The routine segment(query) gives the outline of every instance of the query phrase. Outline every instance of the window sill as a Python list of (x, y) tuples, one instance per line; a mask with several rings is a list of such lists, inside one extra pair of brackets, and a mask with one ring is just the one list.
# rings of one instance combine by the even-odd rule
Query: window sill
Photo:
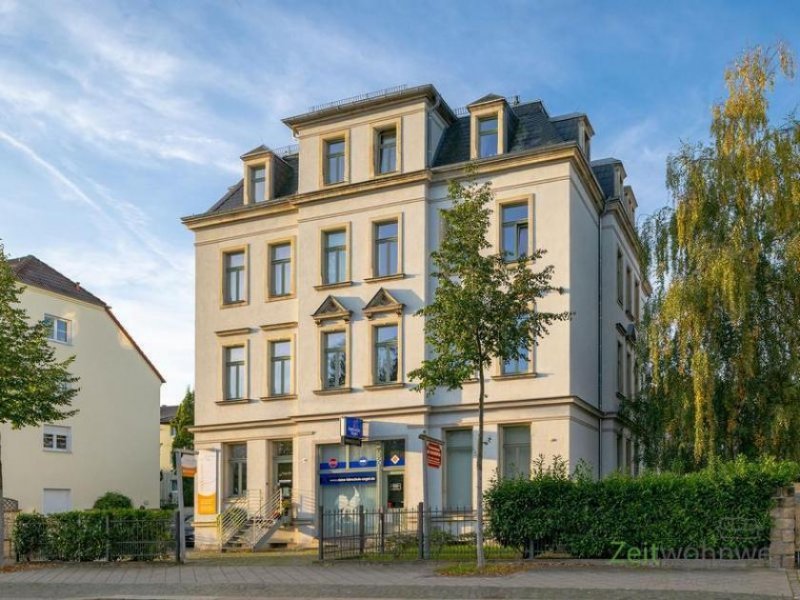
[(400, 173), (399, 169), (395, 169), (391, 171), (382, 172), (376, 171), (373, 174), (373, 178), (377, 179), (386, 178)]
[(215, 401), (215, 404), (220, 405), (231, 405), (246, 404), (252, 402), (248, 397), (244, 399), (240, 399), (222, 400)]
[(223, 303), (219, 306), (223, 309), (227, 309), (240, 307), (248, 305), (248, 301), (242, 300), (244, 301), (242, 301)]
[(365, 385), (364, 388), (366, 390), (373, 391), (382, 390), (401, 389), (406, 387), (406, 384), (403, 382), (393, 382), (391, 383), (377, 384)]
[(265, 301), (268, 302), (275, 302), (285, 300), (295, 299), (296, 295), (294, 293), (290, 294), (275, 296), (268, 296)]
[(313, 286), (315, 290), (319, 291), (326, 290), (341, 288), (349, 287), (353, 285), (353, 281), (344, 281), (340, 282), (325, 284), (321, 284)]
[(72, 346), (71, 340), (66, 341), (56, 340), (58, 339), (47, 338), (47, 341), (60, 345), (65, 346)]
[(352, 387), (341, 387), (339, 388), (329, 388), (314, 390), (313, 393), (320, 396), (343, 394), (352, 393)]
[(327, 189), (331, 188), (335, 188), (338, 186), (343, 186), (349, 183), (345, 180), (329, 182), (327, 182), (323, 180), (322, 185), (323, 188)]
[(285, 394), (283, 395), (277, 395), (263, 396), (259, 399), (264, 402), (283, 400), (293, 400), (297, 399), (297, 394)]
[(501, 381), (523, 379), (529, 379), (538, 377), (536, 372), (527, 372), (525, 373), (502, 374), (493, 376), (492, 379)]
[(48, 453), (59, 454), (72, 454), (72, 450), (63, 450), (47, 448), (43, 448), (43, 451)]
[(403, 272), (395, 274), (384, 276), (364, 278), (364, 283), (371, 283), (387, 281), (398, 280), (404, 279), (406, 275)]

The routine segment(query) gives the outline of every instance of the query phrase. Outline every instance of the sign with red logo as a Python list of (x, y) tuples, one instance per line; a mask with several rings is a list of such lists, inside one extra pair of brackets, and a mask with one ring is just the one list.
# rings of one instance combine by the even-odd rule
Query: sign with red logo
[(436, 442), (426, 441), (426, 455), (427, 465), (432, 468), (440, 468), (442, 463), (442, 446)]
[(335, 458), (331, 458), (328, 460), (328, 464), (329, 468), (334, 469), (338, 466), (338, 460)]

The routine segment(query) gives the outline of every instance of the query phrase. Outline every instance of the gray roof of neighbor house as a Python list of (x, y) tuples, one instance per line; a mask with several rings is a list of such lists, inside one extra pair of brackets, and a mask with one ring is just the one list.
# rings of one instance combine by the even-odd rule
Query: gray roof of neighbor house
[(169, 424), (175, 418), (179, 405), (160, 405), (160, 424)]
[[(511, 114), (508, 153), (513, 153), (570, 142), (578, 142), (578, 121), (587, 117), (582, 112), (550, 117), (541, 100), (508, 105)], [(470, 161), (470, 115), (458, 118), (454, 118), (447, 126), (436, 151), (431, 166), (438, 167)], [(199, 216), (228, 212), (244, 206), (243, 184), (242, 179), (234, 185), (205, 213)], [(297, 194), (299, 157), (297, 153), (280, 157), (288, 165), (290, 177), (286, 177), (271, 202), (280, 203), (282, 199)], [(498, 100), (504, 97), (488, 93), (468, 106)], [(602, 162), (594, 161), (591, 166), (596, 175), (606, 177), (606, 169)], [(337, 107), (323, 108), (320, 113), (336, 113)], [(608, 188), (601, 183), (605, 196), (609, 196)], [(283, 120), (293, 122), (294, 118)], [(252, 151), (261, 151), (259, 147)]]
[(69, 278), (31, 254), (23, 257), (9, 259), (8, 262), (17, 280), (25, 285), (35, 287), (77, 300), (102, 307), (163, 384), (164, 378), (112, 312), (111, 307), (102, 300), (85, 289), (78, 283)]
[(597, 160), (591, 162), (591, 168), (604, 194), (605, 198), (610, 198), (615, 196), (614, 174), (615, 166), (623, 162), (615, 157)]

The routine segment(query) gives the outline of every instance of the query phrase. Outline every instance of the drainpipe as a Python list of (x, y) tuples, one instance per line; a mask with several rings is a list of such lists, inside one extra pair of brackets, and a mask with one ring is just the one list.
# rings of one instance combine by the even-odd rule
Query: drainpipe
[(598, 419), (599, 423), (598, 434), (598, 478), (602, 477), (603, 473), (603, 403), (603, 274), (602, 219), (605, 208), (605, 199), (603, 199), (603, 204), (600, 212), (598, 216), (598, 409), (600, 412)]

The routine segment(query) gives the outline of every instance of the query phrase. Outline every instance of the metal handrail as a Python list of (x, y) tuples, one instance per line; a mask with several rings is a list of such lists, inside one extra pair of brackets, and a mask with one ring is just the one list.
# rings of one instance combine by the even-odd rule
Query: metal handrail
[(219, 514), (217, 519), (218, 535), (220, 548), (242, 529), (246, 523), (248, 518), (248, 513), (247, 509), (248, 503), (248, 497), (244, 495), (233, 500), (222, 513)]
[(251, 543), (254, 547), (260, 541), (261, 537), (281, 519), (283, 512), (283, 498), (282, 489), (278, 488), (276, 491), (260, 508), (257, 515), (252, 518), (251, 533)]

